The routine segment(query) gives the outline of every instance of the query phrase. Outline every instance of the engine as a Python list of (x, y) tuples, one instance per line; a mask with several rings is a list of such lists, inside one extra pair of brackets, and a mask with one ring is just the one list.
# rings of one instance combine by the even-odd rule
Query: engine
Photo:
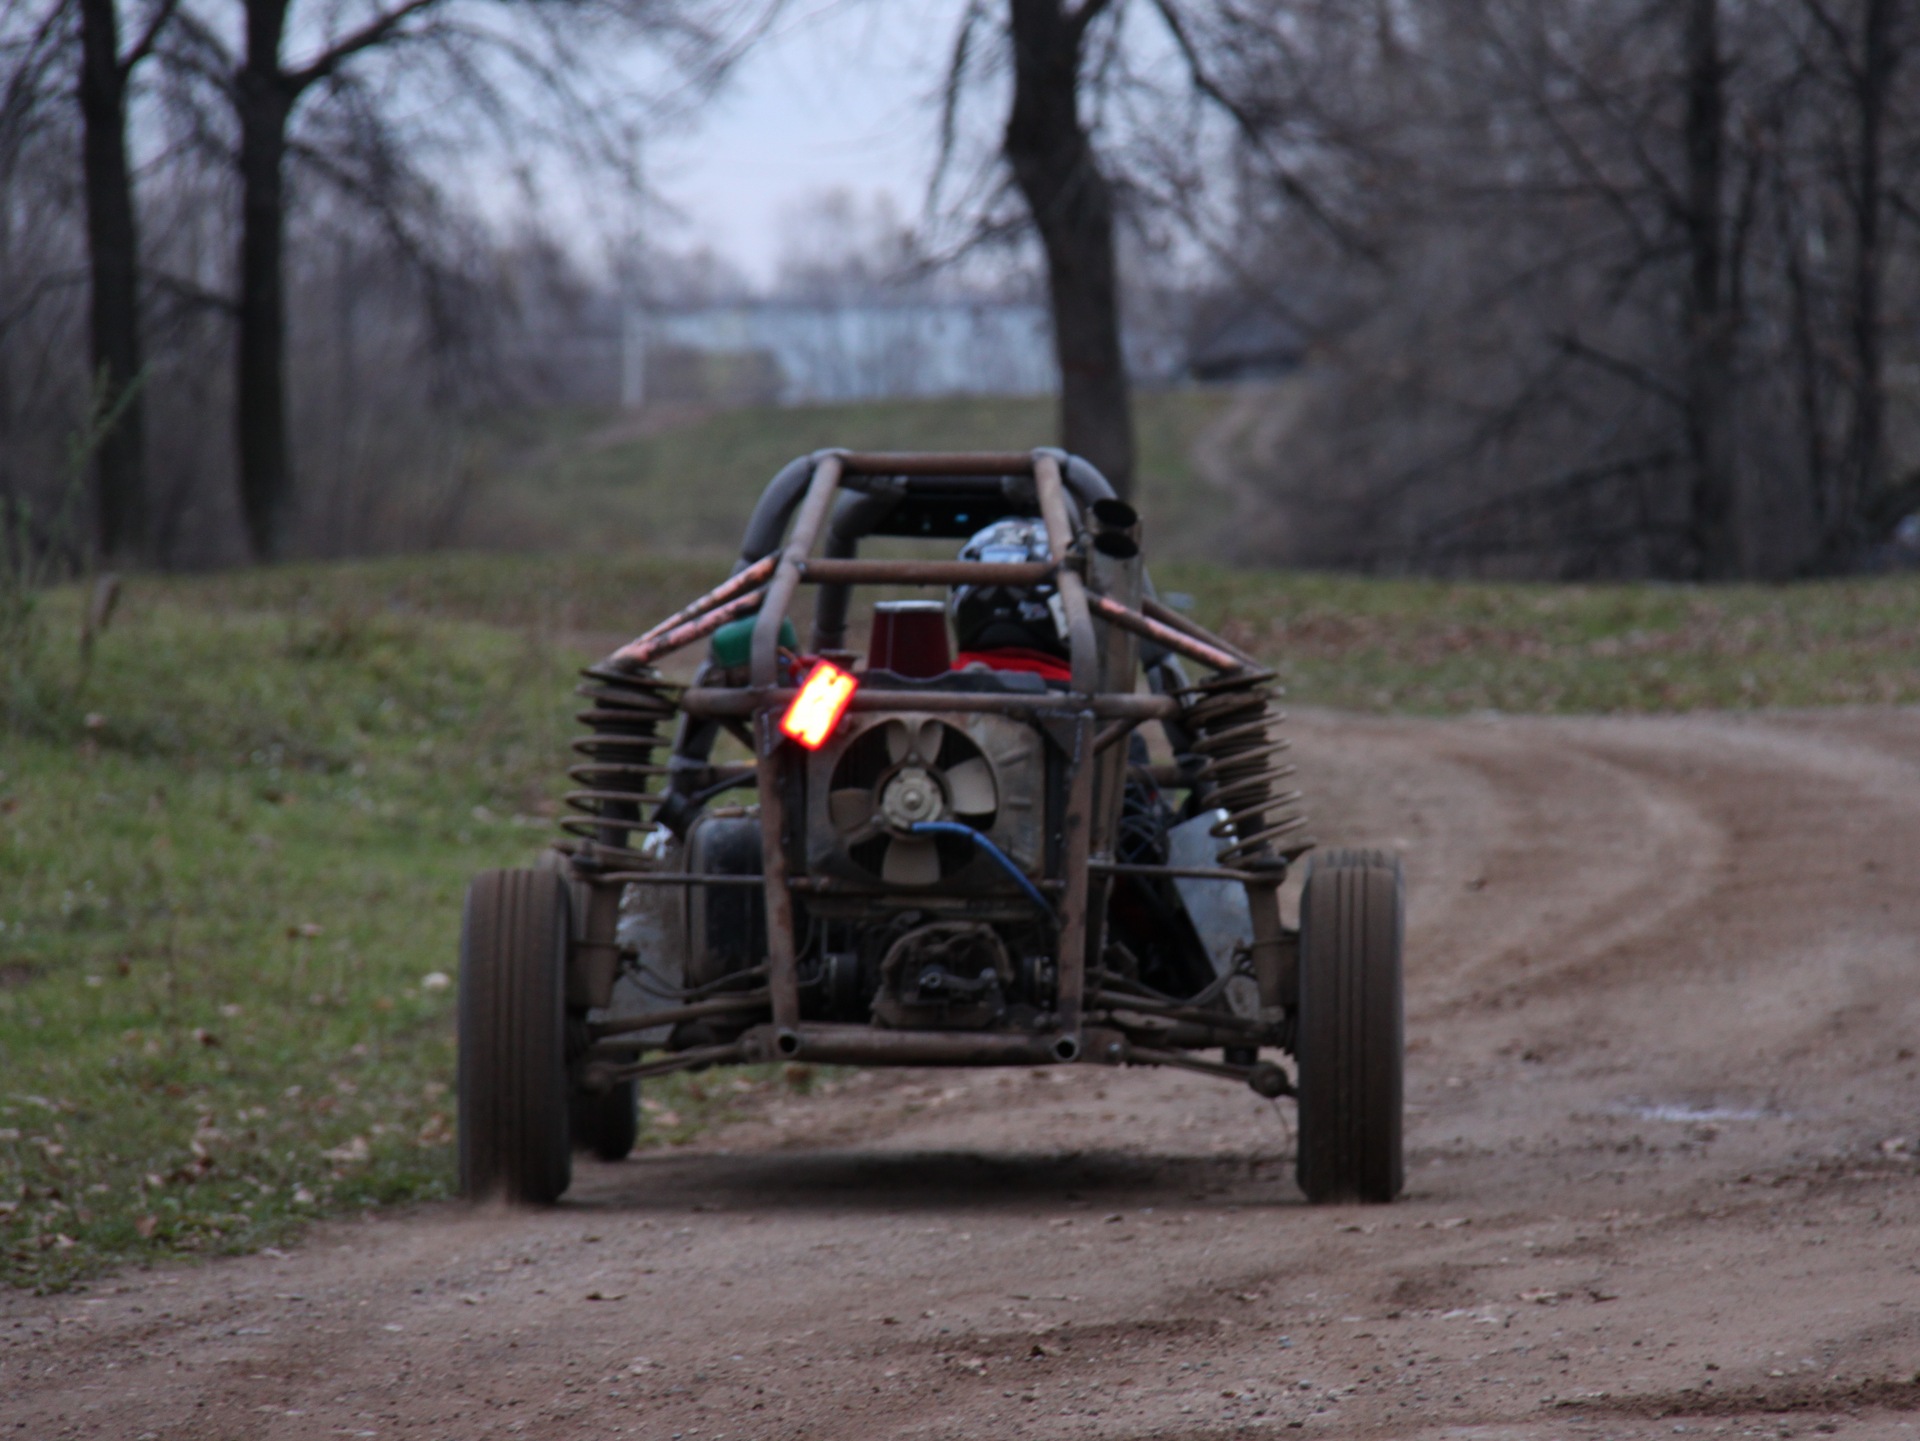
[[(901, 1028), (968, 1029), (1047, 1022), (1054, 998), (1052, 923), (999, 861), (956, 828), (975, 831), (1031, 878), (1043, 872), (1050, 777), (1042, 735), (1024, 722), (994, 714), (855, 713), (834, 740), (807, 758), (801, 839), (808, 874), (834, 882), (827, 890), (796, 895), (803, 1012), (807, 1017)], [(685, 961), (640, 959), (669, 990), (702, 997), (742, 986), (765, 955), (766, 908), (757, 888), (735, 886), (635, 887), (628, 901), (627, 935), (655, 937)], [(666, 868), (742, 877), (762, 872), (759, 819), (736, 810), (703, 815), (663, 859)], [(932, 836), (914, 831), (923, 822), (946, 822), (950, 829)]]

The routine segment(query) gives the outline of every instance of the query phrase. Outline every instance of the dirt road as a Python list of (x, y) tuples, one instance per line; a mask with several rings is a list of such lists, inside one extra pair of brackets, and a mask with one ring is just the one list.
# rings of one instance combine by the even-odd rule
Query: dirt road
[(1392, 1208), (1306, 1208), (1291, 1182), (1289, 1111), (1199, 1076), (1095, 1070), (874, 1074), (788, 1100), (692, 1149), (604, 1167), (585, 1161), (569, 1204), (547, 1215), (443, 1210), (318, 1228), (294, 1254), (126, 1275), (73, 1298), (0, 1300), (0, 1437), (768, 1438), (1835, 1435), (1920, 1437), (1920, 713), (1882, 712), (1761, 718), (1419, 721), (1310, 716), (1295, 728), (1322, 840), (1397, 847), (1411, 875), (1409, 1194)]

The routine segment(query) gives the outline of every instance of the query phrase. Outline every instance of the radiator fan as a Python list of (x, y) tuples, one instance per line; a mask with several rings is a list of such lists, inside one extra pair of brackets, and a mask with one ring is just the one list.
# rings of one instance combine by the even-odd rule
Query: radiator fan
[(834, 768), (828, 798), (829, 819), (851, 861), (890, 885), (929, 887), (960, 871), (974, 859), (974, 848), (963, 836), (912, 836), (909, 829), (918, 822), (955, 819), (983, 831), (990, 829), (1000, 804), (994, 769), (979, 748), (963, 731), (931, 717), (894, 717), (872, 727), (852, 741)]

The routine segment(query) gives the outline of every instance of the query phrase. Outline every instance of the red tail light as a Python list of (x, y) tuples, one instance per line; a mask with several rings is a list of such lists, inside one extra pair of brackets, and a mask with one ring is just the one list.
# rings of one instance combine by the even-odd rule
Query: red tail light
[(855, 677), (826, 661), (815, 664), (780, 723), (781, 732), (810, 750), (817, 750), (832, 734), (849, 705), (857, 686)]

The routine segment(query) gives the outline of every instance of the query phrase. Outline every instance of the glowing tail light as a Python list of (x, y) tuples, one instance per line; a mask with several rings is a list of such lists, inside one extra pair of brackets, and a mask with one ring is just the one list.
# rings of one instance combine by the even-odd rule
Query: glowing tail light
[(831, 736), (849, 705), (857, 685), (855, 677), (822, 660), (812, 669), (780, 723), (781, 732), (810, 750), (817, 750)]

